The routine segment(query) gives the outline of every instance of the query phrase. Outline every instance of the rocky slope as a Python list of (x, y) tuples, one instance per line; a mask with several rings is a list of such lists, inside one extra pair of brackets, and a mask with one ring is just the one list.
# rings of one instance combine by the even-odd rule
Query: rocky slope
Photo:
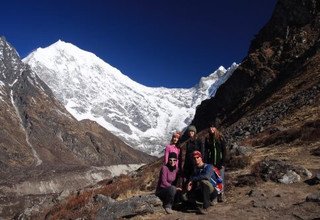
[[(261, 30), (252, 42), (247, 56), (232, 76), (217, 92), (216, 97), (205, 101), (198, 107), (193, 122), (200, 131), (199, 137), (204, 138), (207, 134), (208, 122), (215, 120), (227, 138), (229, 156), (227, 166), (226, 183), (226, 202), (218, 204), (210, 209), (209, 215), (200, 217), (191, 210), (181, 209), (171, 215), (167, 216), (155, 201), (138, 210), (128, 209), (112, 213), (108, 216), (126, 217), (136, 219), (193, 219), (198, 217), (204, 219), (241, 219), (320, 219), (320, 194), (319, 190), (320, 174), (320, 53), (319, 43), (320, 25), (320, 2), (313, 0), (279, 0), (270, 21)], [(88, 219), (100, 218), (107, 215), (111, 207), (134, 204), (131, 197), (138, 194), (142, 198), (150, 198), (142, 195), (153, 193), (156, 183), (161, 164), (161, 159), (130, 175), (104, 182), (93, 188), (88, 188), (58, 204), (43, 214), (52, 219), (84, 217)]]
[(29, 66), (23, 63), (13, 47), (1, 36), (0, 41), (0, 121), (1, 127), (0, 136), (0, 217), (7, 216), (24, 208), (26, 204), (22, 197), (26, 195), (40, 195), (44, 196), (48, 193), (59, 193), (64, 190), (76, 189), (96, 182), (102, 179), (111, 177), (112, 173), (108, 167), (112, 165), (126, 164), (138, 164), (150, 162), (155, 158), (133, 149), (95, 122), (85, 120), (80, 122), (75, 119), (53, 95), (51, 91), (38, 77), (35, 73), (31, 71)]
[[(319, 61), (318, 53), (319, 49), (319, 29), (320, 25), (318, 17), (319, 3), (316, 1), (279, 1), (270, 21), (266, 25), (253, 40), (249, 49), (249, 53), (240, 66), (226, 83), (220, 87), (215, 97), (209, 100), (205, 100), (197, 109), (196, 115), (192, 123), (196, 125), (201, 130), (207, 127), (207, 122), (216, 120), (225, 127), (234, 127), (231, 136), (237, 136), (238, 133), (243, 134), (247, 132), (251, 134), (256, 134), (280, 120), (282, 120), (286, 117), (290, 117), (292, 112), (299, 111), (302, 106), (312, 105), (314, 102), (319, 90), (319, 73), (317, 69)], [(244, 127), (240, 122), (242, 118), (251, 121), (246, 123)]]

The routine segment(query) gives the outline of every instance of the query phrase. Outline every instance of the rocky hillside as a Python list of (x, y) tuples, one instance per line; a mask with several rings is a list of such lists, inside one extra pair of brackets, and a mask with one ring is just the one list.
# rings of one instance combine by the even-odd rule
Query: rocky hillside
[[(113, 175), (107, 166), (123, 164), (136, 164), (147, 163), (153, 160), (151, 156), (133, 149), (96, 123), (89, 121), (78, 121), (66, 110), (62, 104), (55, 99), (50, 89), (23, 63), (13, 47), (1, 36), (0, 41), (0, 122), (1, 126), (0, 137), (0, 217), (7, 216), (24, 208), (22, 196), (40, 194), (44, 196), (48, 193), (59, 193), (64, 190), (80, 188)], [(18, 202), (13, 198), (20, 197)]]
[[(229, 155), (226, 176), (226, 201), (212, 207), (208, 215), (200, 217), (202, 219), (242, 219), (320, 219), (320, 213), (320, 105), (320, 52), (319, 48), (320, 20), (320, 2), (313, 0), (279, 0), (271, 18), (252, 41), (248, 54), (229, 80), (217, 92), (215, 97), (202, 103), (197, 109), (193, 122), (200, 131), (199, 137), (204, 138), (207, 134), (208, 122), (215, 120), (227, 138)], [(117, 178), (83, 190), (37, 215), (38, 218), (61, 219), (74, 219), (78, 218), (95, 219), (130, 218), (137, 219), (194, 219), (199, 217), (194, 211), (182, 208), (167, 216), (159, 203), (153, 195), (161, 164), (161, 159), (129, 175)]]
[[(235, 71), (233, 75), (225, 84), (221, 86), (214, 98), (204, 101), (197, 109), (196, 115), (192, 123), (202, 130), (208, 126), (207, 122), (216, 120), (226, 131), (229, 138), (238, 137), (242, 137), (245, 135), (254, 135), (287, 118), (294, 118), (293, 114), (301, 111), (301, 107), (311, 108), (310, 106), (314, 105), (319, 92), (319, 36), (320, 32), (319, 11), (319, 1), (289, 1), (281, 0), (277, 4), (271, 19), (253, 40), (249, 49), (249, 54), (242, 62), (241, 66)], [(305, 122), (305, 117), (304, 120), (296, 120), (301, 123)]]

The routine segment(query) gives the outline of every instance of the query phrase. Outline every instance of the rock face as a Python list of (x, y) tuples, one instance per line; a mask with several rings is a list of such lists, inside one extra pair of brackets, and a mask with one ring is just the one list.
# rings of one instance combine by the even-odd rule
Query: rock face
[(292, 113), (299, 111), (303, 108), (307, 108), (311, 109), (319, 98), (320, 87), (319, 60), (320, 62), (319, 49), (319, 36), (320, 32), (319, 7), (320, 2), (308, 0), (295, 1), (280, 0), (277, 4), (273, 14), (269, 22), (260, 31), (250, 45), (248, 56), (244, 58), (242, 63), (225, 84), (223, 84), (217, 92), (215, 97), (204, 101), (197, 109), (195, 117), (192, 123), (202, 130), (208, 127), (208, 122), (212, 121), (216, 121), (225, 128), (228, 128), (225, 133), (231, 138), (240, 139), (237, 137), (242, 137), (259, 133), (277, 122), (293, 115)]
[(71, 165), (84, 166), (88, 165), (101, 166), (120, 164), (139, 163), (149, 162), (152, 157), (146, 155), (129, 147), (116, 137), (104, 129), (96, 123), (86, 120), (79, 122), (66, 111), (63, 105), (54, 98), (51, 91), (20, 59), (13, 48), (2, 38), (0, 38), (0, 54), (2, 59), (0, 63), (1, 73), (0, 77), (1, 87), (1, 122), (2, 126), (1, 145), (1, 165), (20, 169), (24, 167), (41, 166), (54, 166)]
[[(40, 185), (34, 191), (40, 194), (51, 193), (57, 193), (50, 190), (58, 186), (57, 190), (68, 188), (75, 189), (111, 176), (106, 166), (122, 164), (138, 164), (151, 162), (153, 157), (133, 149), (96, 123), (88, 120), (78, 122), (53, 95), (50, 89), (30, 70), (29, 66), (23, 63), (13, 47), (1, 36), (0, 41), (0, 122), (1, 126), (0, 135), (0, 196), (8, 196), (7, 192), (25, 194), (23, 188), (31, 189), (27, 185)], [(92, 167), (102, 167), (100, 171)], [(66, 181), (68, 172), (70, 179)], [(67, 175), (62, 178), (61, 174)], [(32, 189), (28, 193), (32, 194)]]

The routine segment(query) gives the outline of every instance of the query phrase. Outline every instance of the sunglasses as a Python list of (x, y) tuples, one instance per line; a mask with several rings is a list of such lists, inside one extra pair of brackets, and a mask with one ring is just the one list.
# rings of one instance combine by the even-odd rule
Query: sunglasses
[(195, 160), (201, 158), (199, 157), (193, 157)]
[(170, 162), (176, 162), (178, 160), (176, 159), (169, 159)]

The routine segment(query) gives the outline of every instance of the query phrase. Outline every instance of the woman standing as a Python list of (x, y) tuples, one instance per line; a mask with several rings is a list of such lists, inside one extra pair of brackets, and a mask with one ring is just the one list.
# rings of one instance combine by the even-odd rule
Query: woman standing
[(188, 181), (191, 175), (193, 174), (194, 170), (194, 162), (193, 157), (192, 155), (194, 151), (199, 151), (203, 155), (204, 153), (203, 144), (200, 139), (198, 139), (196, 134), (197, 132), (196, 127), (192, 125), (190, 125), (187, 130), (189, 139), (186, 141), (185, 146), (183, 149), (183, 152), (181, 152), (181, 156), (184, 160), (180, 162), (183, 168), (184, 179)]
[(171, 139), (170, 144), (169, 144), (165, 147), (164, 160), (164, 164), (167, 164), (169, 159), (169, 154), (173, 152), (174, 153), (176, 153), (177, 157), (177, 159), (176, 166), (179, 167), (179, 163), (180, 151), (179, 141), (181, 134), (180, 132), (174, 132)]
[(173, 213), (172, 208), (172, 206), (174, 202), (177, 191), (178, 191), (182, 189), (175, 186), (178, 169), (176, 165), (177, 161), (177, 154), (173, 152), (170, 152), (168, 156), (168, 163), (162, 167), (160, 172), (159, 179), (156, 191), (156, 195), (162, 200), (163, 204), (163, 206), (168, 214), (172, 214)]
[[(225, 183), (224, 179), (225, 167), (226, 147), (226, 143), (224, 138), (221, 133), (216, 127), (214, 123), (212, 123), (209, 128), (209, 134), (207, 138), (205, 140), (205, 148), (206, 162), (213, 165), (213, 166), (217, 168), (223, 181), (223, 188)], [(218, 202), (222, 202), (223, 200), (223, 192), (220, 192), (222, 193), (218, 195)]]

